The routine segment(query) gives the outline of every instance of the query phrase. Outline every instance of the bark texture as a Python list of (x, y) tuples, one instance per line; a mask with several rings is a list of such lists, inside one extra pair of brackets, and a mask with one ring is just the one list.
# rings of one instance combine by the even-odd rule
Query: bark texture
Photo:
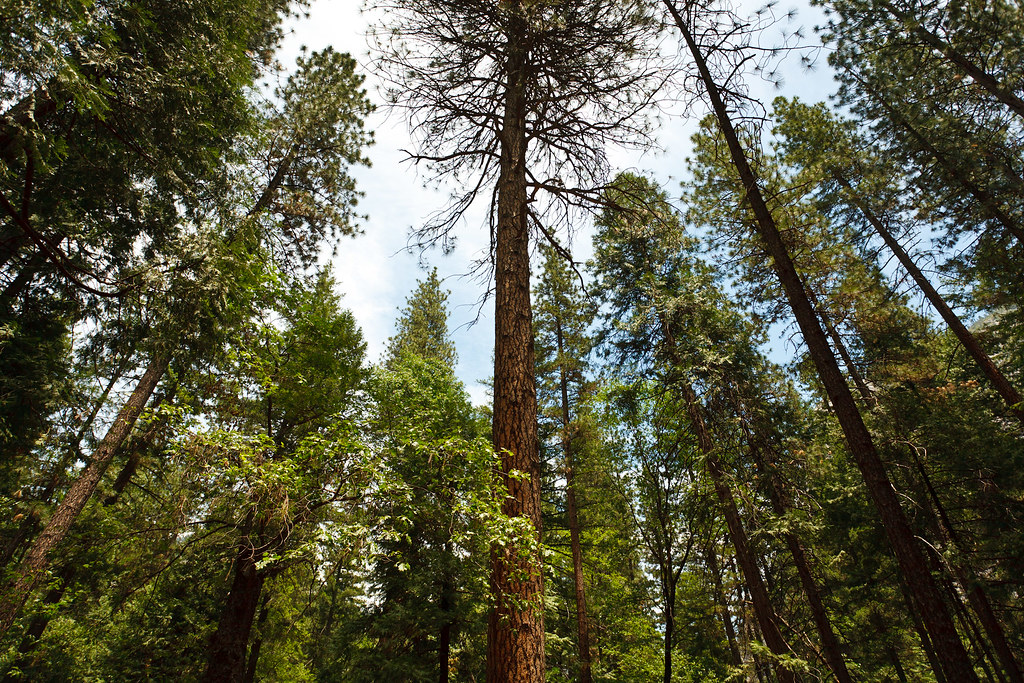
[(248, 541), (241, 543), (233, 568), (232, 583), (215, 632), (210, 641), (207, 667), (203, 679), (204, 683), (242, 683), (247, 670), (246, 653), (249, 639), (259, 604), (264, 578), (257, 568), (258, 557)]
[[(541, 520), (539, 454), (530, 285), (529, 239), (526, 179), (526, 96), (527, 66), (526, 23), (518, 14), (518, 2), (510, 10), (510, 35), (507, 43), (505, 99), (500, 134), (500, 166), (497, 187), (497, 219), (495, 239), (495, 357), (492, 441), (500, 456), (508, 492), (503, 508), (507, 515), (526, 518), (532, 526), (531, 532), (538, 544)], [(492, 683), (538, 683), (544, 680), (545, 671), (541, 565), (539, 555), (512, 546), (491, 549), (491, 588), (496, 602), (488, 621), (487, 680)], [(514, 470), (526, 476), (507, 476)]]

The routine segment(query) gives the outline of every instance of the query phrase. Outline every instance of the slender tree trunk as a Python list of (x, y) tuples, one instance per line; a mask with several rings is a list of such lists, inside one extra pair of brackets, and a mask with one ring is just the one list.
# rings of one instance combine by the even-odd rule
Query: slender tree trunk
[(706, 562), (713, 581), (714, 592), (719, 614), (722, 620), (730, 650), (733, 665), (738, 668), (742, 666), (742, 659), (733, 623), (725, 593), (723, 589), (721, 572), (714, 544), (707, 550)]
[(841, 336), (833, 324), (830, 317), (818, 300), (816, 295), (811, 289), (807, 288), (808, 297), (818, 314), (828, 336), (847, 369), (850, 376), (862, 399), (870, 405), (875, 403), (875, 398), (870, 389), (858, 370)]
[(917, 606), (913, 595), (903, 578), (899, 576), (898, 581), (908, 612), (911, 616), (913, 625), (921, 643), (921, 647), (935, 675), (937, 683), (946, 683), (947, 679), (942, 670), (939, 659), (932, 641), (925, 626), (920, 617), (920, 610)]
[(907, 676), (900, 660), (892, 645), (887, 643), (886, 646), (886, 650), (890, 660), (893, 665), (900, 683), (908, 683)]
[(896, 672), (896, 677), (902, 683), (907, 683), (906, 676), (906, 672), (903, 668), (903, 664), (900, 660), (895, 648), (890, 637), (890, 632), (885, 619), (877, 612), (872, 612), (870, 616), (870, 620), (874, 628), (878, 629), (886, 648), (886, 652)]
[[(788, 532), (784, 534), (786, 543), (792, 557), (817, 630), (820, 638), (826, 663), (839, 683), (852, 683), (853, 680), (847, 668), (837, 639), (809, 565), (803, 545), (795, 534)], [(765, 460), (759, 448), (753, 445), (751, 451), (756, 467), (765, 479), (769, 500), (775, 514), (781, 517), (787, 513), (787, 505), (770, 466)], [(746, 436), (751, 439), (749, 432)]]
[[(446, 619), (440, 629), (438, 641), (438, 677), (439, 683), (448, 683), (449, 678), (451, 639), (454, 623), (453, 619)], [(455, 590), (451, 580), (447, 575), (442, 578), (441, 586), (440, 607), (442, 613), (448, 614), (453, 609), (452, 596)], [(446, 553), (450, 554), (450, 550), (446, 547)]]
[[(750, 593), (757, 621), (767, 646), (776, 657), (791, 655), (792, 651), (778, 627), (778, 619), (771, 604), (768, 592), (759, 568), (756, 563), (731, 490), (725, 480), (725, 476), (718, 458), (694, 391), (687, 383), (682, 386), (686, 406), (697, 436), (698, 444), (705, 457), (706, 465), (726, 520), (727, 527), (746, 586)], [(781, 665), (775, 665), (776, 675), (781, 683), (795, 682), (795, 673)]]
[[(37, 647), (38, 643), (50, 622), (54, 613), (50, 610), (44, 610), (32, 617), (28, 627), (19, 645), (18, 649), (23, 661), (25, 656)], [(43, 601), (43, 605), (50, 606), (55, 605), (60, 602), (73, 582), (79, 567), (75, 562), (69, 561), (60, 569), (58, 576), (58, 582), (47, 593)]]
[(269, 600), (269, 594), (264, 594), (261, 603), (259, 615), (256, 622), (257, 635), (250, 649), (245, 672), (243, 683), (252, 683), (255, 681), (258, 662), (263, 642), (263, 636), (260, 631), (264, 626), (269, 614), (268, 604)]
[(662, 0), (672, 15), (694, 59), (739, 176), (746, 190), (746, 198), (757, 220), (758, 231), (774, 263), (774, 267), (788, 299), (810, 354), (876, 507), (899, 565), (913, 592), (923, 620), (936, 647), (943, 669), (951, 679), (966, 683), (977, 680), (977, 676), (900, 503), (847, 384), (841, 373), (773, 218), (761, 194), (757, 179), (749, 165), (724, 102), (703, 55), (688, 27), (671, 0)]
[[(100, 395), (94, 403), (90, 413), (66, 448), (64, 454), (52, 468), (46, 486), (37, 500), (48, 503), (63, 480), (66, 469), (76, 458), (83, 458), (80, 448), (82, 442), (116, 383), (120, 380), (126, 370), (127, 362), (118, 367), (108, 381)], [(11, 539), (0, 554), (0, 567), (4, 567), (16, 557), (22, 547), (35, 532), (39, 525), (40, 513), (33, 509), (24, 520), (15, 537)]]
[(580, 673), (579, 683), (592, 683), (591, 667), (590, 640), (586, 606), (581, 539), (575, 492), (575, 481), (573, 447), (571, 433), (567, 374), (563, 363), (563, 336), (561, 322), (556, 315), (555, 321), (561, 398), (562, 428), (562, 444), (566, 477), (566, 502), (573, 566), (574, 591), (575, 595)]
[(917, 284), (927, 299), (988, 379), (996, 391), (1000, 395), (1016, 418), (1024, 424), (1024, 409), (1020, 405), (1024, 400), (981, 347), (977, 340), (924, 275), (910, 256), (885, 225), (864, 200), (860, 198), (848, 180), (836, 170), (833, 174), (839, 184), (849, 192), (850, 201), (862, 213), (903, 267)]
[[(165, 416), (159, 416), (151, 422), (144, 434), (140, 437), (126, 439), (127, 451), (127, 457), (112, 486), (111, 494), (103, 500), (103, 506), (110, 506), (116, 503), (134, 477), (141, 462), (144, 450), (150, 448), (154, 445), (159, 434), (166, 424)], [(176, 386), (154, 399), (151, 409), (154, 410), (166, 402), (173, 399), (176, 390)]]
[(203, 679), (204, 683), (241, 683), (246, 672), (246, 650), (259, 603), (265, 575), (257, 569), (258, 555), (247, 538), (240, 545), (234, 562), (232, 583), (215, 632), (210, 641), (207, 666)]
[(46, 525), (27, 552), (17, 573), (7, 586), (0, 601), (0, 635), (7, 632), (27, 599), (48, 568), (50, 553), (65, 537), (97, 487), (114, 454), (129, 434), (168, 366), (169, 356), (159, 353), (154, 355), (150, 363), (127, 402), (92, 455), (86, 468), (71, 486)]
[(987, 190), (978, 185), (966, 174), (956, 167), (955, 163), (937, 148), (895, 107), (888, 102), (858, 75), (850, 72), (853, 77), (859, 82), (867, 93), (882, 107), (895, 123), (905, 130), (943, 169), (949, 176), (959, 184), (982, 206), (989, 216), (999, 223), (1020, 242), (1024, 244), (1024, 232), (1017, 222), (1009, 216), (1000, 204), (999, 200)]
[[(526, 178), (526, 101), (527, 65), (526, 24), (518, 1), (509, 2), (511, 31), (506, 47), (504, 108), (499, 136), (500, 148), (495, 245), (495, 358), (493, 414), (493, 444), (501, 455), (508, 493), (503, 506), (506, 515), (528, 518), (533, 528), (531, 542), (539, 543), (541, 519), (537, 411), (530, 295), (530, 270)], [(491, 549), (491, 586), (496, 603), (489, 616), (488, 632), (487, 679), (490, 683), (539, 683), (544, 680), (543, 577), (538, 553), (524, 559), (516, 547)], [(506, 477), (513, 469), (527, 474), (525, 479)]]
[[(664, 593), (665, 624), (664, 645), (664, 650), (663, 683), (671, 683), (672, 677), (672, 652), (674, 645), (675, 617), (675, 593), (674, 586), (670, 588), (666, 585)], [(668, 571), (669, 577), (667, 582), (671, 583), (672, 568), (669, 566)]]
[[(778, 627), (778, 619), (771, 604), (768, 591), (750, 548), (748, 539), (731, 490), (725, 480), (725, 476), (715, 450), (697, 395), (690, 384), (682, 381), (677, 384), (682, 392), (688, 414), (692, 423), (699, 447), (704, 456), (707, 469), (724, 515), (729, 536), (747, 588), (750, 592), (756, 618), (766, 644), (771, 652), (778, 657), (791, 655), (792, 651)], [(662, 316), (660, 321), (665, 341), (676, 365), (681, 364), (675, 346), (674, 335), (668, 321)], [(778, 664), (775, 670), (780, 683), (790, 683), (795, 680), (794, 672)]]
[(967, 558), (967, 549), (952, 523), (924, 465), (915, 448), (911, 447), (911, 453), (915, 467), (926, 489), (939, 535), (944, 544), (952, 548), (965, 559), (949, 563), (950, 572), (961, 587), (995, 650), (999, 662), (1008, 679), (1013, 683), (1024, 683), (1020, 667), (1006, 637), (1004, 628), (995, 613), (984, 587), (971, 567)]
[[(47, 259), (42, 252), (36, 252), (24, 262), (17, 275), (4, 289), (0, 297), (0, 303), (6, 311), (12, 310), (16, 301), (20, 298), (26, 287), (30, 284), (41, 267), (45, 264)], [(27, 242), (27, 238), (22, 240)], [(4, 266), (0, 262), (0, 267)], [(20, 249), (20, 246), (14, 248)]]
[[(962, 631), (966, 636), (968, 643), (975, 653), (975, 659), (981, 668), (986, 679), (994, 683), (995, 677), (987, 661), (996, 661), (977, 627), (976, 623), (972, 618), (955, 586), (953, 581), (947, 579), (944, 583), (950, 602), (954, 608), (954, 613), (961, 626)], [(937, 557), (935, 563), (942, 565), (941, 559)], [(1000, 674), (998, 679), (1003, 680)]]
[(890, 2), (882, 2), (883, 6), (888, 10), (891, 15), (905, 24), (907, 30), (930, 47), (944, 55), (948, 60), (999, 101), (1011, 109), (1017, 116), (1024, 117), (1024, 101), (1010, 89), (1003, 86), (994, 75), (989, 73), (954, 47), (949, 42), (925, 27), (921, 21), (900, 10)]
[(16, 164), (21, 156), (24, 129), (36, 127), (57, 111), (59, 107), (47, 88), (40, 86), (0, 115), (0, 158), (8, 167)]

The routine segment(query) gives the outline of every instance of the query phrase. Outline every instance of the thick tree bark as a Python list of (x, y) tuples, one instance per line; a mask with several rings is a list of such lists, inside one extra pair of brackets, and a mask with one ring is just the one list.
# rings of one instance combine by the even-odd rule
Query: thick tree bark
[[(508, 493), (502, 509), (510, 516), (525, 517), (533, 526), (531, 541), (539, 542), (541, 518), (537, 412), (530, 293), (530, 271), (526, 176), (526, 137), (527, 29), (518, 2), (509, 3), (510, 34), (506, 46), (506, 76), (504, 108), (500, 134), (499, 177), (497, 183), (497, 221), (495, 239), (495, 358), (492, 443), (501, 457)], [(538, 683), (544, 680), (543, 580), (539, 554), (521, 558), (518, 548), (492, 548), (491, 586), (496, 603), (488, 620), (487, 680), (493, 683)], [(525, 478), (507, 476), (513, 469), (525, 474)]]
[(1007, 405), (1016, 418), (1024, 424), (1024, 409), (1020, 405), (1024, 400), (981, 347), (977, 340), (924, 275), (910, 256), (888, 229), (884, 223), (858, 194), (849, 181), (839, 172), (834, 170), (833, 175), (837, 182), (848, 191), (851, 203), (862, 213), (903, 267), (919, 287), (927, 299), (988, 379), (994, 388)]
[(50, 552), (62, 541), (96, 489), (115, 453), (133, 429), (134, 425), (170, 363), (168, 355), (156, 353), (131, 395), (91, 457), (87, 466), (71, 486), (46, 525), (27, 552), (17, 573), (8, 584), (0, 601), (0, 635), (7, 632), (27, 599), (48, 568)]
[(767, 249), (823, 385), (885, 529), (890, 544), (917, 603), (923, 621), (935, 646), (943, 670), (950, 679), (965, 683), (977, 680), (977, 676), (940, 592), (930, 571), (872, 439), (831, 350), (769, 209), (763, 198), (756, 176), (750, 167), (724, 102), (703, 55), (687, 25), (671, 0), (663, 0), (679, 29), (695, 62), (730, 152), (731, 158), (746, 191), (746, 198), (755, 216), (759, 234)]
[(591, 666), (590, 639), (585, 596), (582, 550), (575, 489), (573, 446), (570, 429), (570, 416), (567, 375), (562, 361), (563, 355), (563, 337), (560, 319), (555, 319), (556, 331), (557, 351), (559, 359), (559, 376), (561, 399), (562, 432), (562, 443), (566, 480), (566, 502), (573, 567), (574, 590), (576, 605), (577, 628), (580, 674), (579, 683), (592, 683)]
[(249, 639), (259, 603), (264, 579), (264, 574), (257, 569), (258, 555), (247, 539), (240, 544), (234, 563), (232, 583), (215, 632), (210, 641), (207, 666), (203, 679), (204, 683), (242, 683), (246, 671), (246, 653)]

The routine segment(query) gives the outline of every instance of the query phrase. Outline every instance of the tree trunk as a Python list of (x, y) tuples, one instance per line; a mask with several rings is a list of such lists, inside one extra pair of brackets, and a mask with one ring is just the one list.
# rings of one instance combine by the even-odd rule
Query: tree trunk
[[(787, 546), (793, 558), (816, 628), (821, 639), (826, 662), (839, 683), (852, 683), (852, 679), (844, 661), (839, 644), (810, 570), (802, 544), (794, 534), (786, 533)], [(784, 515), (784, 509), (779, 512)]]
[(258, 662), (263, 642), (263, 635), (259, 632), (264, 626), (269, 614), (268, 603), (270, 595), (265, 593), (261, 602), (260, 611), (256, 624), (257, 628), (257, 635), (250, 649), (245, 672), (243, 683), (252, 683), (255, 681)]
[(920, 617), (920, 611), (910, 590), (903, 578), (899, 577), (898, 582), (915, 630), (918, 635), (923, 650), (935, 675), (937, 683), (946, 683), (947, 679), (943, 673), (938, 655), (926, 628)]
[[(510, 32), (506, 47), (504, 110), (499, 136), (500, 148), (495, 245), (495, 360), (493, 414), (493, 445), (501, 457), (508, 493), (502, 508), (507, 515), (527, 518), (533, 528), (530, 543), (539, 543), (541, 518), (537, 412), (530, 293), (530, 270), (526, 178), (526, 135), (527, 29), (518, 2), (509, 2)], [(517, 547), (491, 549), (491, 586), (495, 601), (488, 623), (487, 680), (493, 683), (539, 683), (544, 680), (543, 580), (539, 554), (531, 551), (529, 558), (522, 558)], [(513, 469), (526, 474), (525, 478), (507, 477)]]
[[(675, 615), (674, 613), (675, 599), (675, 589), (666, 587), (664, 592), (665, 612), (664, 655), (663, 678), (663, 683), (671, 683), (672, 679), (672, 652), (674, 645)], [(671, 574), (671, 567), (669, 567), (669, 574)]]
[(246, 649), (259, 603), (264, 579), (263, 574), (257, 570), (258, 555), (247, 539), (240, 544), (238, 553), (234, 562), (232, 583), (215, 632), (210, 641), (207, 667), (203, 679), (204, 683), (241, 683), (246, 672)]
[(994, 611), (982, 584), (967, 559), (967, 550), (954, 527), (923, 463), (918, 456), (917, 450), (912, 447), (911, 452), (915, 467), (926, 489), (936, 526), (943, 543), (955, 550), (965, 560), (949, 563), (950, 572), (961, 587), (995, 650), (998, 661), (1009, 680), (1013, 683), (1024, 683), (1021, 670), (1012, 649), (1007, 641), (1004, 628)]
[(882, 2), (883, 6), (896, 18), (905, 24), (908, 31), (919, 38), (930, 47), (941, 53), (952, 63), (1000, 102), (1010, 108), (1017, 116), (1024, 117), (1024, 101), (1016, 93), (1000, 84), (996, 78), (955, 48), (947, 41), (928, 29), (918, 20), (901, 11), (890, 2)]
[[(46, 256), (41, 252), (36, 252), (23, 263), (17, 275), (4, 289), (0, 297), (0, 305), (2, 309), (9, 312), (13, 309), (16, 302), (21, 296), (25, 289), (32, 281), (40, 269), (46, 262)], [(17, 246), (9, 253), (13, 254), (21, 246)], [(4, 266), (1, 262), (0, 267)]]
[(716, 602), (718, 606), (718, 611), (722, 620), (730, 651), (733, 665), (738, 668), (742, 666), (742, 659), (737, 640), (735, 630), (723, 587), (721, 573), (714, 544), (709, 548), (706, 557), (707, 566), (712, 577)]
[[(42, 636), (54, 615), (53, 610), (44, 610), (32, 617), (28, 627), (20, 642), (18, 650), (24, 663), (25, 656), (37, 647)], [(60, 602), (73, 582), (79, 566), (74, 561), (70, 561), (62, 567), (58, 575), (58, 582), (47, 593), (42, 603), (46, 606), (55, 605)]]
[(566, 502), (573, 567), (574, 590), (576, 605), (577, 627), (580, 674), (579, 683), (592, 683), (591, 667), (590, 640), (586, 606), (581, 541), (575, 490), (573, 446), (571, 436), (568, 384), (563, 359), (563, 339), (561, 323), (556, 314), (555, 322), (561, 398), (562, 428), (562, 443), (566, 480)]
[(20, 160), (24, 144), (24, 130), (38, 126), (58, 110), (58, 104), (45, 87), (37, 87), (33, 92), (0, 115), (0, 158), (6, 166), (12, 167)]
[[(451, 650), (451, 637), (454, 624), (453, 620), (447, 619), (441, 627), (438, 640), (438, 677), (439, 683), (449, 683), (449, 674)], [(454, 588), (449, 577), (443, 576), (441, 585), (440, 608), (443, 614), (452, 611), (452, 596)]]
[[(166, 425), (166, 420), (164, 416), (159, 416), (153, 420), (144, 434), (140, 437), (127, 439), (128, 452), (126, 460), (111, 487), (112, 493), (103, 500), (103, 506), (110, 506), (116, 503), (134, 477), (142, 460), (144, 450), (153, 447), (160, 432)], [(168, 401), (173, 400), (177, 387), (173, 385), (170, 390), (155, 398), (151, 409), (154, 410)]]
[[(105, 403), (114, 386), (121, 378), (126, 370), (127, 362), (120, 365), (108, 381), (100, 395), (94, 403), (90, 413), (68, 445), (63, 455), (52, 467), (49, 478), (43, 491), (37, 500), (49, 504), (54, 493), (62, 483), (66, 468), (77, 458), (85, 459), (80, 450), (81, 443), (91, 428), (99, 412)], [(36, 531), (40, 521), (40, 514), (38, 510), (32, 510), (25, 518), (18, 532), (5, 546), (0, 555), (0, 567), (5, 567), (13, 560)]]
[(849, 375), (862, 399), (870, 405), (876, 403), (875, 398), (867, 384), (857, 369), (853, 359), (849, 352), (838, 331), (834, 326), (828, 314), (818, 300), (816, 295), (809, 287), (807, 291), (808, 297), (818, 314), (828, 336), (847, 369)]
[(958, 183), (983, 207), (985, 211), (1020, 242), (1024, 244), (1024, 231), (1004, 210), (997, 199), (987, 190), (979, 186), (963, 172), (955, 167), (953, 162), (937, 148), (898, 111), (861, 78), (851, 72), (852, 76), (859, 82), (867, 93), (886, 111), (893, 121), (906, 131), (921, 147), (927, 153), (934, 158), (944, 171)]
[(170, 356), (156, 353), (127, 402), (92, 455), (86, 468), (71, 486), (46, 525), (26, 554), (17, 573), (8, 584), (0, 601), (0, 635), (5, 634), (10, 628), (23, 605), (48, 568), (50, 552), (62, 541), (96, 489), (114, 454), (129, 434), (168, 366)]
[(694, 59), (739, 176), (746, 190), (746, 197), (756, 218), (758, 231), (774, 262), (774, 266), (825, 390), (834, 408), (841, 427), (879, 514), (890, 544), (914, 595), (924, 623), (936, 648), (943, 669), (949, 678), (964, 683), (977, 680), (977, 676), (904, 512), (869, 432), (863, 421), (849, 388), (841, 373), (773, 218), (761, 194), (757, 179), (749, 165), (723, 100), (702, 53), (684, 20), (671, 0), (663, 0), (673, 17)]
[(849, 192), (850, 201), (862, 213), (898, 260), (902, 266), (917, 284), (931, 305), (939, 314), (961, 344), (968, 352), (1002, 398), (1016, 418), (1024, 424), (1024, 409), (1020, 405), (1023, 399), (981, 347), (977, 340), (924, 275), (913, 260), (880, 219), (858, 195), (848, 180), (839, 171), (833, 171), (833, 175), (839, 184)]
[[(768, 592), (759, 568), (756, 563), (731, 490), (725, 480), (725, 476), (717, 456), (694, 391), (690, 385), (684, 384), (682, 388), (687, 409), (695, 430), (699, 447), (704, 455), (707, 469), (726, 520), (727, 527), (745, 583), (750, 593), (757, 621), (767, 646), (776, 657), (791, 655), (792, 651), (778, 627), (778, 619), (771, 604)], [(795, 679), (794, 673), (780, 664), (774, 667), (780, 683), (792, 683)]]
[[(825, 660), (839, 683), (852, 683), (852, 679), (844, 661), (839, 644), (816, 583), (813, 578), (803, 545), (798, 537), (791, 532), (785, 532), (785, 541), (792, 557), (817, 630), (821, 641)], [(788, 507), (770, 465), (766, 463), (759, 448), (752, 444), (751, 451), (756, 467), (764, 478), (769, 499), (775, 514), (781, 517), (787, 513)], [(748, 441), (752, 436), (748, 433)]]

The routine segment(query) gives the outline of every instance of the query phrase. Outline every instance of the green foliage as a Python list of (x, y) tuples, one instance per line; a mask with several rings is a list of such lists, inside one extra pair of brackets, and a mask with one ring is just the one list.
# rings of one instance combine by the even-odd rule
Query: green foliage
[[(453, 181), (454, 201), (418, 234), (451, 247), (452, 227), (501, 171), (509, 56), (526, 45), (522, 110), (529, 223), (541, 235), (533, 312), (544, 524), (540, 548), (529, 520), (502, 514), (500, 460), (489, 441), (489, 406), (474, 407), (457, 377), (445, 291), (435, 269), (408, 296), (386, 348), (368, 350), (329, 273), (315, 270), (325, 242), (360, 230), (353, 167), (367, 164), (369, 99), (353, 58), (330, 49), (300, 55), (295, 70), (264, 97), (255, 83), (278, 76), (273, 55), (290, 2), (17, 0), (4, 5), (0, 55), (0, 476), (0, 565), (9, 577), (90, 460), (132, 387), (154, 357), (171, 358), (153, 396), (11, 630), (0, 637), (0, 676), (13, 681), (201, 680), (241, 593), (249, 593), (237, 675), (270, 682), (434, 681), (445, 657), (454, 681), (484, 680), (492, 550), (506, 548), (543, 558), (547, 681), (568, 683), (581, 675), (571, 538), (578, 536), (595, 682), (766, 680), (779, 660), (807, 681), (830, 680), (806, 582), (808, 572), (855, 681), (933, 680), (933, 656), (919, 634), (918, 614), (810, 360), (766, 339), (786, 333), (787, 307), (755, 231), (751, 204), (715, 118), (698, 122), (680, 204), (648, 177), (624, 172), (608, 183), (605, 142), (645, 145), (653, 88), (676, 73), (663, 70), (653, 6), (634, 2), (390, 3), (389, 29), (376, 34), (395, 103), (413, 109), (420, 145), (416, 158)], [(956, 340), (929, 316), (879, 243), (869, 210), (907, 247), (1017, 388), (1024, 384), (1022, 113), (1022, 13), (1009, 1), (818, 0), (827, 13), (825, 40), (843, 108), (782, 98), (738, 127), (755, 175), (897, 492), (979, 673), (1008, 681), (991, 622), (978, 617), (980, 592), (1013, 653), (1023, 651), (1024, 465), (1020, 427)], [(728, 66), (726, 106), (738, 106), (752, 25), (765, 27), (770, 10), (744, 25), (721, 3), (678, 3), (713, 48), (712, 71)], [(778, 656), (764, 647), (737, 545), (720, 514), (729, 495), (790, 652)], [(553, 241), (580, 204), (597, 199), (593, 260), (581, 274)], [(379, 367), (364, 366), (367, 353), (383, 353)]]
[(396, 333), (388, 340), (385, 364), (390, 367), (399, 363), (404, 355), (417, 356), (425, 360), (436, 361), (445, 367), (454, 368), (457, 362), (457, 352), (448, 332), (447, 292), (443, 291), (435, 267), (426, 279), (418, 282), (416, 290), (410, 295), (396, 323)]

